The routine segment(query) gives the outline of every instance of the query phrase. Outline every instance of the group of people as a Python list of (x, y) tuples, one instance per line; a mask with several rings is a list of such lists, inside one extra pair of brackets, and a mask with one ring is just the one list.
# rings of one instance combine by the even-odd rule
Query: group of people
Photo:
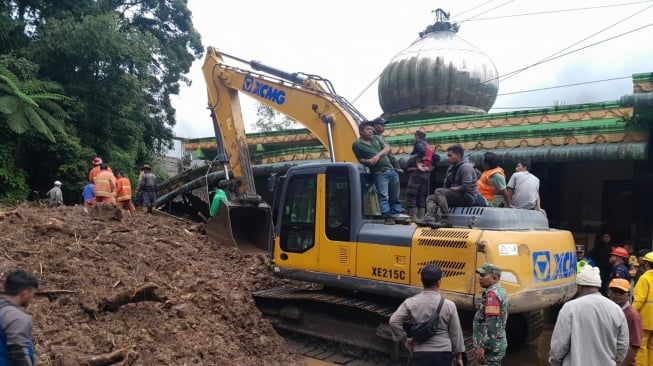
[[(110, 167), (100, 157), (96, 157), (92, 160), (93, 168), (89, 170), (87, 183), (82, 190), (82, 198), (85, 205), (90, 206), (103, 203), (114, 204), (122, 209), (131, 211), (135, 210), (135, 206), (132, 200), (132, 189), (131, 182), (123, 171), (120, 171), (115, 175)], [(152, 213), (152, 210), (156, 202), (156, 195), (157, 179), (155, 174), (151, 172), (151, 168), (148, 164), (144, 164), (140, 171), (136, 195), (137, 204), (146, 207), (148, 213)], [(54, 187), (47, 193), (52, 208), (63, 204), (63, 200), (60, 181), (54, 181)]]
[[(644, 272), (634, 288), (631, 305), (631, 281), (618, 277), (612, 278), (607, 285), (607, 298), (601, 294), (602, 280), (599, 268), (586, 263), (576, 277), (577, 293), (576, 298), (565, 303), (558, 314), (550, 342), (549, 364), (553, 366), (594, 365), (653, 366), (653, 251), (643, 256), (642, 264)], [(424, 291), (405, 300), (390, 318), (389, 324), (394, 340), (402, 343), (411, 354), (410, 366), (436, 366), (463, 365), (462, 355), (465, 351), (462, 330), (455, 304), (449, 300), (444, 300), (443, 305), (438, 306), (442, 297), (439, 291), (442, 279), (442, 270), (436, 265), (429, 264), (420, 271)], [(495, 265), (487, 263), (475, 271), (479, 274), (479, 284), (484, 289), (481, 301), (473, 319), (473, 334), (474, 356), (479, 365), (499, 365), (507, 350), (506, 326), (509, 304), (506, 290), (500, 285), (501, 269)], [(420, 342), (415, 341), (405, 325), (427, 322), (437, 315), (437, 332), (429, 338)]]
[[(603, 270), (590, 264), (586, 258), (581, 258), (584, 262), (576, 279), (578, 289), (576, 298), (564, 304), (558, 315), (551, 340), (550, 365), (594, 365), (647, 366), (653, 365), (653, 295), (653, 252), (649, 252), (642, 256), (641, 262), (643, 273), (636, 283), (631, 295), (632, 283), (623, 264), (627, 251), (621, 247), (614, 247), (609, 260), (614, 265), (606, 281), (602, 275)], [(601, 288), (606, 288), (607, 297), (601, 293)], [(616, 261), (620, 256), (622, 261)]]
[[(445, 299), (441, 307), (439, 305), (443, 295), (439, 292), (443, 274), (439, 266), (430, 263), (421, 270), (420, 275), (424, 290), (419, 294), (405, 300), (393, 314), (388, 322), (395, 341), (403, 343), (412, 355), (410, 362), (410, 366), (462, 366), (465, 349), (462, 329), (456, 306), (451, 300)], [(505, 355), (507, 347), (506, 327), (509, 303), (507, 293), (500, 283), (501, 269), (493, 264), (487, 263), (475, 270), (479, 276), (479, 284), (484, 289), (480, 305), (473, 318), (473, 336), (474, 356), (479, 365), (499, 365)], [(438, 331), (431, 337), (421, 342), (417, 342), (406, 331), (405, 324), (426, 322), (437, 314), (439, 318), (437, 324)]]
[(393, 224), (396, 218), (401, 217), (404, 211), (399, 199), (399, 174), (405, 171), (409, 174), (406, 195), (406, 204), (409, 214), (418, 225), (434, 227), (450, 227), (449, 214), (449, 207), (491, 206), (516, 208), (541, 211), (546, 217), (546, 213), (541, 207), (539, 192), (539, 179), (528, 171), (531, 164), (527, 158), (518, 161), (514, 172), (506, 184), (506, 174), (498, 164), (499, 159), (495, 153), (487, 152), (483, 155), (482, 162), (483, 172), (479, 171), (465, 156), (465, 151), (460, 144), (451, 145), (447, 150), (446, 160), (449, 165), (445, 175), (444, 186), (436, 190), (429, 196), (429, 183), (431, 173), (440, 160), (426, 140), (426, 134), (420, 130), (415, 131), (413, 150), (403, 166), (399, 167), (391, 152), (391, 147), (382, 137), (387, 121), (381, 117), (372, 121), (366, 122), (359, 125), (360, 138), (352, 144), (352, 149), (361, 164), (366, 165), (374, 177), (374, 182), (377, 192), (381, 214), (386, 224)]

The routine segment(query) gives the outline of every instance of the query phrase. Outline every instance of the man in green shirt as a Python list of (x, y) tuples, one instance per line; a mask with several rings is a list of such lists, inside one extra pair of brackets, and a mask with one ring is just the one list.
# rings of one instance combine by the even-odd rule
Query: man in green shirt
[(479, 282), (481, 287), (485, 289), (483, 293), (479, 308), (476, 312), (473, 321), (473, 341), (475, 349), (475, 356), (477, 361), (480, 366), (499, 366), (507, 348), (507, 341), (505, 329), (508, 315), (508, 296), (506, 291), (500, 284), (501, 269), (494, 264), (486, 263), (475, 271), (479, 274)]
[(399, 201), (399, 178), (398, 174), (394, 169), (387, 156), (390, 152), (390, 147), (380, 138), (374, 135), (374, 128), (370, 122), (364, 122), (359, 126), (360, 138), (352, 144), (352, 149), (361, 164), (367, 166), (373, 175), (381, 212), (386, 224), (394, 224), (394, 219), (404, 211)]

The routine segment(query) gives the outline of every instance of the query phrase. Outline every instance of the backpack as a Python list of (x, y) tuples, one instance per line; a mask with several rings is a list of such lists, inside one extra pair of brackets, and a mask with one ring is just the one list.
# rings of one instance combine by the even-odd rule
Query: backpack
[(430, 159), (430, 163), (431, 167), (437, 167), (438, 164), (440, 160), (440, 156), (434, 152), (433, 148), (427, 143), (426, 144), (426, 149), (425, 153), (424, 160)]
[(439, 315), (444, 302), (444, 298), (442, 296), (436, 311), (434, 315), (426, 321), (413, 325), (410, 329), (410, 333), (413, 340), (418, 343), (422, 343), (435, 336), (438, 332)]

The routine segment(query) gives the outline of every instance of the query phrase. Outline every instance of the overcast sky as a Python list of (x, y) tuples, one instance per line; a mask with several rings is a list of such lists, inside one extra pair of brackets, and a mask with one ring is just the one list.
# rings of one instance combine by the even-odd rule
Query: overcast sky
[[(433, 1), (417, 0), (368, 2), (347, 0), (316, 1), (261, 0), (216, 1), (188, 0), (195, 28), (200, 32), (204, 46), (212, 46), (224, 52), (249, 60), (257, 60), (289, 72), (302, 72), (319, 75), (330, 80), (338, 93), (351, 101), (369, 120), (383, 113), (379, 105), (376, 79), (393, 57), (417, 40), (419, 32), (436, 20), (432, 11), (439, 7), (451, 13), (451, 20), (460, 23), (459, 37), (476, 46), (492, 59), (500, 75), (505, 75), (538, 62), (624, 19), (629, 19), (560, 53), (565, 53), (653, 23), (653, 1), (621, 0), (549, 0), (536, 2), (532, 0), (467, 0)], [(653, 25), (634, 32), (528, 69), (500, 82), (499, 96), (491, 112), (528, 109), (534, 107), (615, 100), (633, 91), (630, 79), (536, 92), (506, 95), (502, 94), (561, 85), (628, 76), (634, 73), (653, 72)], [(189, 74), (193, 85), (182, 88), (179, 96), (172, 96), (177, 113), (177, 124), (174, 129), (177, 136), (191, 138), (214, 136), (207, 108), (206, 88), (201, 72), (202, 60), (196, 60)], [(254, 103), (248, 97), (241, 97), (244, 118), (249, 127), (256, 119)], [(605, 8), (482, 20), (487, 18), (599, 6)], [(352, 100), (364, 91), (357, 101)]]

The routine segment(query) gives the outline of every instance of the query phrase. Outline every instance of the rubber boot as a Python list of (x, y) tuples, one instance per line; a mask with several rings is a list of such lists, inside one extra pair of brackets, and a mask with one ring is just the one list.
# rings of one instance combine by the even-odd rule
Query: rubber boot
[(414, 222), (419, 226), (423, 227), (427, 226), (430, 227), (435, 224), (438, 218), (436, 217), (436, 213), (434, 212), (427, 212), (422, 219), (418, 219)]
[(426, 209), (422, 207), (418, 207), (420, 208), (417, 208), (417, 219), (423, 219), (425, 215)]
[(149, 206), (151, 207), (147, 207), (147, 212), (148, 214), (152, 214), (153, 207)]
[(414, 207), (412, 208), (408, 208), (408, 214), (413, 222), (418, 218), (418, 208)]
[(441, 215), (443, 216), (436, 218), (438, 219), (434, 222), (428, 225), (430, 227), (434, 229), (445, 228), (453, 227), (449, 219), (448, 215)]

